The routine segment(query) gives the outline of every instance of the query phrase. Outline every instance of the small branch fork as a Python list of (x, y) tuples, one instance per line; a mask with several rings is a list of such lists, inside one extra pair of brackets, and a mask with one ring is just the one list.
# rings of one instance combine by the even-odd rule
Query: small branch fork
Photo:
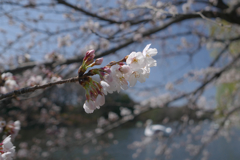
[[(58, 84), (70, 83), (79, 82), (89, 76), (93, 76), (94, 74), (91, 73), (91, 70), (89, 70), (88, 73), (86, 73), (80, 77), (75, 77), (67, 79), (54, 82), (52, 82), (42, 85), (34, 85), (36, 86), (22, 88), (18, 90), (15, 90), (11, 92), (5, 94), (1, 94), (0, 96), (0, 100), (2, 100), (6, 98), (15, 97), (22, 94), (33, 92), (36, 90), (40, 89), (44, 89)], [(121, 60), (117, 62), (115, 61), (110, 62), (107, 66), (112, 66), (122, 62), (126, 62), (127, 56), (125, 57)]]
[(207, 145), (212, 141), (215, 139), (219, 132), (224, 126), (226, 121), (230, 118), (231, 115), (240, 110), (240, 106), (233, 108), (228, 112), (223, 120), (220, 124), (220, 125), (211, 136), (209, 140), (203, 143), (199, 149), (196, 155), (194, 157), (193, 156), (191, 160), (196, 160), (202, 152)]

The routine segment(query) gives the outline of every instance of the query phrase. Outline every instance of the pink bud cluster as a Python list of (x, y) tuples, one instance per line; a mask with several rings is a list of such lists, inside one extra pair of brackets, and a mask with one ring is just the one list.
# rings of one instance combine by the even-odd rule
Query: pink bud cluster
[[(92, 80), (89, 76), (82, 81), (80, 83), (86, 91), (86, 100), (83, 107), (87, 113), (92, 113), (97, 108), (99, 109), (105, 102), (105, 97), (103, 96), (108, 94), (106, 93), (112, 93), (115, 91), (119, 92), (122, 90), (126, 90), (129, 86), (133, 87), (138, 81), (142, 83), (146, 81), (146, 78), (148, 78), (150, 73), (150, 67), (156, 66), (157, 62), (152, 57), (157, 54), (157, 49), (149, 48), (150, 44), (144, 48), (143, 52), (132, 52), (122, 60), (118, 62), (112, 62), (108, 65), (103, 68), (99, 69), (93, 69), (89, 71), (89, 74), (92, 75), (98, 74), (101, 80), (99, 83)], [(96, 65), (100, 65), (103, 59), (98, 59), (94, 62), (93, 57), (94, 59), (94, 51), (92, 50), (87, 52), (85, 57), (83, 60), (83, 65), (79, 69), (79, 76), (82, 76), (85, 72), (87, 68)], [(126, 62), (126, 64), (123, 63)]]
[(83, 62), (78, 71), (79, 77), (81, 76), (86, 72), (87, 68), (92, 67), (96, 65), (101, 65), (103, 61), (103, 58), (99, 58), (94, 61), (95, 54), (93, 53), (96, 51), (92, 50), (89, 50), (86, 54), (83, 60)]

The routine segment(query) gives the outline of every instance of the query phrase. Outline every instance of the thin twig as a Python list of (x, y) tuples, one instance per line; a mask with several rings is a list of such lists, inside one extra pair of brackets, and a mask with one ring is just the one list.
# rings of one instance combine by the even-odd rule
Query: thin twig
[(207, 141), (203, 143), (198, 151), (198, 153), (191, 159), (193, 160), (197, 160), (198, 156), (202, 153), (203, 149), (216, 137), (221, 129), (223, 128), (225, 123), (229, 118), (232, 114), (239, 110), (240, 110), (240, 106), (238, 107), (236, 107), (229, 111), (226, 115), (224, 119), (220, 124), (220, 125), (215, 131), (210, 138), (209, 141)]
[(13, 97), (23, 94), (33, 92), (36, 90), (40, 89), (44, 89), (58, 84), (71, 83), (76, 82), (80, 79), (77, 77), (73, 77), (75, 78), (71, 78), (67, 79), (54, 82), (52, 82), (42, 85), (34, 85), (36, 86), (22, 88), (18, 90), (15, 90), (11, 92), (5, 94), (1, 94), (0, 96), (0, 100), (7, 98)]
[(203, 12), (196, 12), (196, 14), (200, 15), (202, 18), (212, 23), (219, 25), (221, 27), (227, 28), (231, 28), (233, 26), (229, 25), (225, 25), (219, 22), (217, 22), (208, 18), (201, 13)]

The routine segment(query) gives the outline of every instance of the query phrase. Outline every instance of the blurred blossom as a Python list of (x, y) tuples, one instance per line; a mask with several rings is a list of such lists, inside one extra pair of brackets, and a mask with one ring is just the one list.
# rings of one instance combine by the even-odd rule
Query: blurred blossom
[(105, 131), (101, 128), (96, 128), (95, 131), (96, 134), (100, 134), (104, 132)]
[(206, 68), (205, 68), (198, 70), (191, 71), (190, 73), (184, 75), (185, 78), (188, 78), (193, 81), (198, 80), (204, 76), (207, 75), (212, 75), (220, 71), (220, 68), (210, 67)]
[(101, 39), (100, 41), (100, 45), (101, 49), (108, 49), (109, 47), (109, 41), (105, 39)]
[(0, 121), (0, 127), (2, 128), (6, 126), (6, 121)]
[(150, 107), (154, 108), (158, 107), (162, 107), (164, 106), (166, 102), (170, 101), (172, 97), (173, 96), (168, 93), (164, 93), (166, 94), (162, 94), (156, 97), (149, 98), (148, 100), (145, 100), (144, 104), (146, 104), (150, 103)]
[(206, 97), (201, 96), (198, 100), (197, 102), (197, 106), (202, 109), (206, 109), (207, 107), (207, 102)]
[(136, 41), (142, 41), (142, 34), (140, 33), (138, 33), (134, 35), (133, 40)]
[(110, 131), (107, 135), (109, 139), (113, 139), (114, 137), (113, 133), (111, 132)]
[(53, 146), (55, 144), (50, 140), (46, 142), (46, 145), (49, 147)]
[(240, 77), (239, 70), (234, 68), (233, 68), (228, 71), (223, 73), (217, 81), (218, 84), (223, 83), (231, 83), (235, 82), (240, 81)]
[(160, 1), (159, 0), (156, 4), (156, 8), (157, 6), (159, 8), (164, 6), (164, 3)]
[(100, 117), (98, 120), (97, 125), (98, 127), (102, 127), (108, 125), (109, 124), (109, 120), (108, 122), (104, 117)]
[(15, 80), (9, 79), (5, 81), (5, 86), (8, 91), (11, 91), (18, 88), (18, 86)]
[(174, 16), (179, 13), (178, 12), (178, 11), (177, 7), (172, 5), (173, 6), (170, 6), (168, 10), (170, 11), (168, 12)]
[(4, 131), (7, 135), (11, 135), (11, 138), (14, 140), (21, 128), (21, 124), (19, 120), (14, 122), (11, 121), (7, 123), (5, 127), (5, 131)]
[(130, 26), (129, 22), (124, 23), (120, 24), (119, 28), (122, 30), (129, 28)]
[(57, 76), (52, 76), (50, 81), (53, 82), (59, 81), (63, 79), (62, 78)]
[(131, 114), (131, 110), (129, 110), (129, 109), (124, 107), (120, 107), (120, 112), (121, 116), (126, 116)]
[(192, 45), (191, 44), (187, 42), (186, 38), (184, 37), (181, 38), (181, 42), (183, 46), (183, 47), (188, 48)]
[(196, 116), (199, 118), (201, 118), (204, 114), (204, 112), (200, 110), (196, 112)]
[(43, 80), (42, 76), (40, 75), (36, 76), (32, 76), (28, 79), (27, 84), (29, 86), (38, 85), (42, 84)]
[(95, 22), (91, 20), (88, 21), (84, 24), (82, 29), (87, 28), (85, 29), (92, 31), (90, 30), (94, 31), (98, 30), (100, 26), (99, 22)]
[(42, 152), (41, 156), (42, 154), (42, 158), (43, 156), (45, 158), (49, 156), (50, 154), (47, 152)]
[(89, 131), (90, 132), (86, 132), (85, 135), (86, 137), (90, 138), (94, 135), (93, 132)]
[(223, 47), (223, 43), (221, 42), (216, 42), (208, 41), (206, 45), (207, 49), (221, 48)]
[(209, 2), (216, 6), (218, 4), (218, 0), (209, 0)]
[(47, 54), (43, 57), (48, 61), (62, 61), (66, 58), (62, 57), (64, 56), (58, 53), (52, 52)]
[(67, 46), (71, 46), (72, 42), (71, 44), (71, 38), (69, 34), (67, 35), (62, 37), (58, 37), (57, 42), (58, 40), (58, 46), (59, 48)]
[(167, 83), (165, 86), (165, 89), (168, 90), (172, 90), (174, 87), (175, 86), (171, 83)]
[(30, 61), (30, 57), (32, 57), (30, 55), (26, 53), (26, 54), (18, 56), (17, 59), (17, 60), (19, 64), (25, 63)]
[(113, 112), (109, 112), (108, 115), (108, 120), (111, 121), (115, 121), (119, 119), (118, 115), (117, 114)]
[(191, 2), (188, 2), (182, 5), (182, 9), (184, 13), (187, 13), (191, 11)]

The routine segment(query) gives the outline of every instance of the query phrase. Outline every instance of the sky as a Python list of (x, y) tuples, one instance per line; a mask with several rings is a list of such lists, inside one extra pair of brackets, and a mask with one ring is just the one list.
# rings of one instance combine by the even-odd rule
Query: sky
[[(158, 49), (157, 63), (157, 67), (152, 68), (150, 76), (145, 83), (142, 84), (138, 82), (134, 88), (126, 92), (137, 102), (155, 95), (164, 94), (170, 92), (164, 89), (166, 83), (173, 82), (193, 70), (199, 70), (206, 67), (211, 62), (212, 58), (209, 51), (204, 45), (201, 50), (197, 52), (190, 61), (188, 56), (180, 56), (165, 58), (163, 58), (164, 53), (161, 45), (161, 39), (154, 40), (147, 40), (127, 47), (118, 51), (116, 55), (111, 55), (104, 58), (103, 65), (109, 63), (109, 61), (121, 59), (132, 51), (142, 51), (147, 44), (152, 44), (151, 47)], [(91, 35), (90, 39), (84, 35), (80, 41), (71, 35), (72, 46), (68, 47), (57, 48), (57, 38), (60, 36), (64, 36), (68, 34), (67, 32), (59, 35), (54, 35), (50, 38), (45, 34), (40, 34), (35, 32), (35, 33), (27, 35), (21, 39), (19, 43), (13, 45), (14, 50), (6, 50), (5, 54), (5, 58), (17, 55), (25, 54), (24, 50), (18, 50), (23, 46), (27, 46), (33, 43), (34, 47), (29, 49), (32, 61), (44, 62), (44, 53), (48, 53), (52, 51), (56, 51), (62, 54), (64, 54), (65, 58), (73, 57), (76, 53), (83, 53), (81, 52), (83, 48), (79, 48), (77, 52), (75, 48), (77, 46), (85, 46), (96, 39), (96, 35)], [(27, 17), (38, 17), (42, 15), (44, 16), (45, 23), (27, 23), (30, 28), (36, 28), (40, 30), (47, 28), (52, 32), (56, 30), (56, 28), (77, 28), (71, 33), (77, 34), (80, 32), (78, 28), (84, 25), (84, 22), (71, 23), (67, 23), (66, 19), (63, 14), (59, 17), (57, 13), (46, 12), (48, 8), (41, 7), (41, 10), (35, 10), (33, 9), (28, 12)], [(20, 30), (21, 24), (24, 23), (26, 14), (25, 11), (17, 10), (10, 14), (16, 17), (15, 22), (19, 28), (14, 25), (11, 25), (8, 19), (1, 17), (1, 26), (0, 28), (5, 30), (9, 33), (4, 36), (0, 36), (0, 43), (1, 41), (0, 50), (2, 50), (7, 41), (13, 41), (15, 35), (19, 34), (25, 35), (24, 31)], [(201, 25), (194, 25), (195, 21), (189, 20), (184, 22), (179, 25), (174, 25), (166, 29), (165, 33), (156, 34), (162, 36), (186, 31), (188, 29), (184, 27), (189, 25), (193, 27), (196, 27), (204, 33), (208, 33), (209, 27), (205, 21), (205, 28)], [(174, 87), (178, 90), (187, 92), (191, 91), (199, 85), (199, 83), (188, 81), (179, 85)], [(181, 45), (181, 37), (175, 38), (168, 41), (167, 46), (165, 46), (166, 50), (170, 51), (175, 49), (176, 45)], [(198, 41), (191, 35), (185, 37), (187, 42), (192, 45)], [(63, 6), (59, 6), (56, 12), (69, 12)], [(205, 94), (211, 96), (215, 94), (215, 87), (214, 87)], [(108, 1), (108, 7), (114, 7), (115, 3)], [(42, 45), (38, 46), (36, 45), (38, 40), (42, 40)], [(10, 11), (11, 7), (4, 7), (4, 11)], [(31, 40), (31, 37), (38, 37), (33, 40)], [(143, 91), (146, 88), (151, 88), (148, 90)], [(88, 42), (83, 40), (88, 38)], [(86, 17), (78, 17), (83, 19)], [(160, 87), (160, 89), (155, 87)], [(114, 46), (110, 46), (110, 48)], [(144, 94), (149, 93), (151, 94)]]

